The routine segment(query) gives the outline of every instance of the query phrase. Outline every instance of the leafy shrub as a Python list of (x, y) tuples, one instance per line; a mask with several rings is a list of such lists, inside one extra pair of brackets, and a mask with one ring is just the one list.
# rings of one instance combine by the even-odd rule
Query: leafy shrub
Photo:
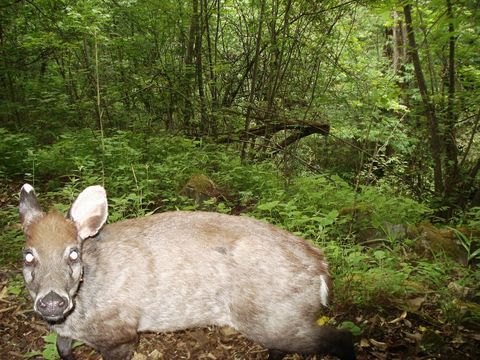
[(30, 135), (22, 133), (12, 133), (3, 128), (0, 128), (0, 154), (3, 154), (0, 157), (0, 176), (10, 178), (23, 174), (31, 170), (31, 165), (27, 160), (29, 152), (33, 150), (34, 142), (33, 137)]
[[(280, 224), (291, 231), (302, 234), (314, 240), (337, 239), (345, 239), (348, 235), (351, 222), (355, 222), (355, 228), (358, 232), (364, 228), (374, 227), (381, 230), (386, 223), (401, 224), (415, 223), (419, 221), (430, 212), (429, 208), (410, 199), (381, 192), (376, 188), (364, 186), (358, 193), (345, 181), (337, 176), (310, 176), (296, 179), (287, 190), (278, 190), (266, 195), (253, 213), (256, 216), (262, 217), (268, 221)], [(357, 216), (353, 218), (352, 212), (358, 212)]]
[(21, 230), (18, 226), (14, 226), (18, 223), (18, 213), (16, 208), (6, 208), (4, 209), (0, 209), (0, 219), (1, 217), (0, 227), (2, 230), (0, 233), (0, 266), (17, 261), (21, 256), (21, 252), (24, 241), (24, 237)]

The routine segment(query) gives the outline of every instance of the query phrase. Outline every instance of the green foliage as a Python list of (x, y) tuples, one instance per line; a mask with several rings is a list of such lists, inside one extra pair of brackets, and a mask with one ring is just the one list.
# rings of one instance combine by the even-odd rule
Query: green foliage
[(329, 237), (346, 238), (348, 229), (353, 221), (357, 231), (374, 226), (378, 229), (383, 229), (384, 224), (392, 224), (392, 220), (397, 224), (412, 224), (419, 221), (430, 213), (430, 208), (405, 197), (396, 196), (385, 189), (362, 186), (359, 192), (355, 191), (348, 183), (337, 176), (310, 176), (296, 179), (287, 191), (281, 190), (271, 194), (263, 194), (263, 202), (258, 205), (254, 214), (271, 222), (278, 223), (293, 232), (300, 233), (315, 240), (325, 240)]
[[(59, 355), (56, 347), (57, 335), (55, 332), (50, 332), (50, 333), (42, 337), (44, 341), (44, 346), (42, 351), (38, 350), (29, 352), (23, 355), (26, 358), (32, 358), (40, 356), (46, 360), (56, 360), (60, 359), (60, 355)], [(72, 349), (82, 345), (82, 342), (75, 341), (72, 345)]]
[(406, 282), (409, 277), (409, 272), (405, 269), (403, 264), (399, 264), (397, 255), (389, 251), (367, 249), (360, 247), (351, 247), (344, 249), (340, 248), (339, 244), (331, 242), (326, 245), (325, 250), (332, 269), (332, 273), (336, 274), (335, 281), (336, 296), (340, 297), (342, 303), (351, 303), (359, 306), (376, 307), (380, 308), (391, 303), (396, 299), (402, 298), (406, 298), (416, 293), (415, 289), (406, 286)]
[(349, 330), (354, 336), (359, 336), (361, 333), (361, 328), (354, 324), (353, 322), (349, 321), (345, 321), (341, 323), (338, 328), (343, 329)]
[(467, 264), (471, 262), (473, 260), (480, 260), (480, 242), (466, 235), (460, 231), (454, 228), (449, 227), (450, 230), (454, 232), (455, 235), (458, 239), (463, 248), (466, 250), (467, 254)]
[(33, 150), (35, 141), (31, 135), (19, 133), (14, 133), (0, 127), (0, 152), (2, 155), (0, 158), (0, 177), (14, 177), (23, 174), (30, 165), (27, 160), (29, 153)]
[(21, 230), (17, 225), (19, 221), (18, 211), (16, 207), (6, 207), (4, 208), (0, 208), (0, 228), (2, 229), (0, 232), (0, 266), (16, 262), (20, 258), (24, 240), (24, 237)]
[(23, 277), (20, 275), (18, 275), (8, 282), (7, 293), (10, 294), (17, 296), (17, 297), (25, 290), (24, 285)]
[(56, 344), (57, 334), (52, 332), (42, 337), (44, 340), (44, 349), (41, 351), (34, 351), (24, 354), (24, 358), (31, 358), (35, 357), (40, 356), (47, 360), (56, 360), (61, 359), (56, 348)]
[(463, 217), (460, 221), (461, 224), (467, 226), (467, 228), (472, 229), (480, 229), (480, 207), (473, 207), (466, 212)]
[[(30, 151), (17, 165), (29, 182), (41, 185), (37, 190), (46, 203), (55, 206), (64, 211), (84, 187), (95, 184), (104, 184), (108, 190), (111, 209), (111, 220), (115, 221), (127, 217), (140, 216), (160, 208), (164, 210), (181, 208), (186, 209), (193, 205), (190, 199), (178, 196), (181, 189), (193, 173), (205, 173), (221, 185), (225, 184), (229, 192), (235, 193), (239, 192), (240, 203), (248, 204), (265, 194), (271, 193), (281, 185), (280, 176), (274, 172), (272, 165), (264, 164), (242, 166), (235, 152), (228, 150), (224, 151), (211, 144), (170, 135), (164, 132), (159, 132), (154, 136), (147, 136), (129, 131), (118, 131), (103, 138), (103, 147), (99, 133), (84, 130), (73, 132), (65, 132), (53, 143)], [(19, 144), (19, 152), (24, 150)]]
[[(162, 128), (177, 134), (182, 132), (201, 139), (205, 134), (214, 138), (237, 140), (245, 125), (244, 112), (248, 105), (252, 111), (252, 127), (275, 124), (286, 118), (300, 126), (304, 120), (329, 124), (331, 137), (314, 134), (293, 143), (274, 157), (278, 168), (295, 176), (305, 171), (305, 164), (336, 174), (352, 183), (369, 184), (377, 182), (420, 200), (432, 200), (432, 157), (422, 103), (413, 67), (405, 53), (406, 45), (393, 38), (394, 29), (404, 22), (401, 5), (392, 1), (337, 4), (335, 0), (307, 3), (267, 2), (258, 59), (252, 59), (256, 45), (252, 40), (258, 28), (260, 10), (258, 1), (246, 7), (239, 4), (220, 3), (207, 11), (200, 34), (203, 46), (197, 49), (193, 46), (195, 31), (191, 3), (171, 1), (127, 1), (116, 3), (86, 1), (64, 4), (41, 1), (34, 3), (15, 2), (6, 6), (1, 16), (4, 37), (0, 117), (7, 128), (33, 135), (40, 144), (56, 143), (71, 130), (84, 132), (85, 145), (72, 149), (67, 139), (46, 154), (30, 147), (31, 154), (12, 153), (15, 142), (31, 141), (32, 136), (7, 138), (7, 159), (0, 163), (0, 174), (22, 174), (27, 166), (33, 179), (38, 160), (43, 175), (50, 174), (52, 183), (59, 177), (82, 171), (77, 165), (103, 152), (105, 166), (118, 156), (137, 157), (131, 150), (138, 147), (120, 148), (116, 146), (115, 131), (128, 129), (136, 133)], [(419, 47), (419, 55), (439, 123), (439, 137), (447, 142), (449, 121), (454, 121), (459, 163), (457, 187), (474, 187), (476, 182), (466, 177), (475, 167), (479, 146), (475, 117), (479, 96), (479, 59), (474, 49), (479, 48), (477, 12), (470, 2), (454, 3), (452, 16), (446, 16), (446, 2), (419, 1), (413, 12), (413, 26)], [(270, 134), (268, 125), (264, 135), (257, 135), (249, 155), (253, 159), (263, 159), (295, 131), (278, 131)], [(449, 24), (454, 25), (456, 82), (453, 119), (449, 119), (447, 87)], [(97, 134), (79, 129), (100, 127), (100, 122), (109, 133), (104, 149)], [(253, 87), (251, 103), (247, 103), (255, 62), (263, 84)], [(62, 160), (62, 153), (76, 151), (77, 159)], [(195, 60), (201, 54), (204, 66), (198, 69)], [(131, 169), (127, 166), (122, 177), (129, 179)], [(448, 168), (453, 160), (445, 158), (443, 166)], [(290, 23), (282, 17), (298, 19)], [(451, 208), (457, 202), (449, 198)], [(139, 192), (146, 185), (139, 183)]]

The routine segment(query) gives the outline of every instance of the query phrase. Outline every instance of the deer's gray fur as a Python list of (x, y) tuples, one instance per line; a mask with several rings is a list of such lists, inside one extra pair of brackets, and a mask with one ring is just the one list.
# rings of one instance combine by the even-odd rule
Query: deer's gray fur
[(73, 359), (71, 348), (72, 339), (80, 340), (100, 351), (105, 359), (130, 359), (141, 331), (169, 331), (215, 324), (231, 326), (270, 350), (270, 358), (280, 359), (287, 353), (321, 354), (328, 353), (346, 360), (355, 359), (350, 332), (327, 326), (318, 326), (315, 322), (327, 304), (331, 289), (331, 280), (323, 253), (300, 238), (269, 224), (247, 217), (239, 217), (207, 212), (170, 212), (104, 225), (107, 217), (107, 202), (105, 190), (97, 185), (84, 190), (73, 204), (67, 218), (54, 211), (45, 213), (41, 210), (32, 187), (26, 183), (20, 193), (20, 214), (26, 238), (23, 272), (27, 287), (34, 301), (34, 309), (47, 320), (58, 334), (57, 347), (63, 359)]

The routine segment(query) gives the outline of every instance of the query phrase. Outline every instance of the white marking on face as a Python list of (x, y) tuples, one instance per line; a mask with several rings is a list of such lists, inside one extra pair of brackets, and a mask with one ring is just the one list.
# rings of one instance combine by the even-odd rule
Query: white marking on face
[(321, 275), (320, 278), (321, 283), (320, 286), (320, 297), (322, 305), (327, 306), (328, 306), (328, 295), (329, 291), (327, 283), (326, 283), (324, 275)]

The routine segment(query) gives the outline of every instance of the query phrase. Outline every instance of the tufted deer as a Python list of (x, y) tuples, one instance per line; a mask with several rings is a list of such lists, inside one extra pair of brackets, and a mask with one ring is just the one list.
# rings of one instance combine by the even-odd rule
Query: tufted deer
[(108, 214), (106, 192), (101, 186), (87, 187), (75, 200), (66, 218), (56, 211), (44, 213), (39, 206), (33, 187), (26, 183), (21, 189), (19, 211), (26, 239), (23, 273), (26, 285), (34, 301), (34, 310), (44, 318), (58, 334), (57, 347), (62, 359), (74, 359), (71, 348), (72, 339), (80, 340), (101, 352), (104, 359), (131, 359), (140, 331), (162, 332), (216, 324), (231, 326), (267, 348), (271, 359), (281, 359), (288, 353), (315, 354), (332, 354), (343, 360), (355, 360), (351, 333), (328, 326), (319, 326), (315, 322), (327, 302), (331, 289), (331, 281), (323, 253), (303, 240), (274, 226), (251, 218), (204, 212), (168, 212), (141, 218), (127, 220), (104, 226)]

